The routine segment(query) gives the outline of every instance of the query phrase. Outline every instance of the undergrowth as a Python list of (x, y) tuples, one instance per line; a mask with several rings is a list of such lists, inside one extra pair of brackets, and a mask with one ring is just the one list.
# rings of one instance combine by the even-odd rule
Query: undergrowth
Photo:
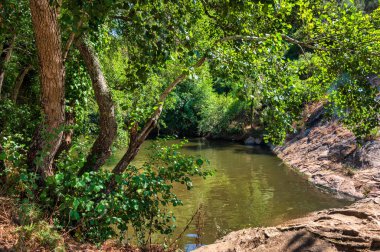
[(81, 177), (76, 175), (84, 161), (86, 156), (81, 154), (81, 146), (77, 145), (72, 147), (69, 153), (65, 153), (64, 157), (58, 161), (56, 174), (48, 178), (43, 186), (39, 185), (39, 179), (37, 174), (29, 171), (22, 159), (23, 155), (20, 147), (6, 144), (4, 159), (6, 168), (1, 175), (6, 182), (3, 192), (9, 197), (17, 199), (17, 214), (12, 217), (18, 225), (15, 231), (19, 238), (14, 248), (24, 248), (32, 244), (38, 244), (46, 249), (59, 251), (65, 249), (62, 234), (71, 236), (80, 242), (87, 242), (100, 246), (106, 241), (112, 239), (118, 239), (122, 241), (125, 233), (132, 228), (136, 236), (137, 246), (141, 248), (151, 247), (151, 235), (155, 233), (170, 235), (175, 227), (175, 216), (168, 209), (168, 205), (177, 206), (182, 205), (182, 201), (172, 192), (174, 182), (182, 184), (189, 190), (193, 187), (191, 177), (195, 176), (208, 177), (212, 171), (202, 169), (205, 161), (201, 158), (182, 155), (179, 150), (185, 142), (168, 146), (162, 141), (158, 141), (150, 149), (150, 155), (145, 163), (139, 167), (131, 165), (124, 174), (114, 177), (116, 185), (110, 193), (106, 189), (114, 175), (110, 171), (102, 170), (84, 173)]

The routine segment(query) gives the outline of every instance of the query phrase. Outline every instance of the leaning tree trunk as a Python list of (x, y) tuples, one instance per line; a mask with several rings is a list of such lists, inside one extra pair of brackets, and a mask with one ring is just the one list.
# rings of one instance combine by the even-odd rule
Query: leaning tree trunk
[(114, 105), (111, 94), (104, 76), (102, 72), (100, 64), (95, 52), (85, 40), (85, 37), (76, 42), (76, 45), (85, 63), (88, 72), (90, 76), (97, 103), (99, 108), (100, 118), (100, 131), (98, 136), (92, 147), (91, 151), (87, 158), (86, 162), (78, 174), (79, 176), (86, 172), (99, 170), (100, 168), (111, 155), (111, 147), (117, 134), (117, 125), (115, 117)]
[[(56, 9), (49, 5), (50, 0), (30, 0), (30, 7), (40, 67), (41, 93), (41, 100), (44, 117), (44, 125), (39, 133), (35, 135), (34, 140), (35, 145), (31, 147), (28, 155), (30, 168), (36, 168), (43, 179), (54, 174), (53, 167), (53, 163), (55, 155), (60, 145), (62, 137), (62, 126), (64, 122), (64, 79), (65, 71), (62, 58), (61, 43), (61, 39), (57, 17)], [(40, 157), (36, 163), (38, 157)]]
[(3, 83), (5, 76), (5, 67), (6, 65), (9, 61), (11, 57), (12, 52), (14, 47), (16, 35), (13, 35), (11, 39), (5, 43), (5, 44), (3, 47), (3, 51), (0, 56), (0, 97), (1, 99), (1, 95)]
[[(113, 170), (113, 174), (119, 174), (123, 173), (130, 163), (137, 155), (142, 144), (146, 138), (149, 134), (155, 127), (161, 114), (163, 107), (163, 105), (167, 97), (177, 85), (183, 81), (187, 77), (187, 73), (183, 73), (176, 78), (163, 92), (160, 96), (158, 102), (159, 106), (158, 107), (147, 121), (144, 126), (140, 133), (136, 133), (131, 131), (130, 142), (127, 151), (119, 162)], [(197, 68), (201, 66), (206, 61), (206, 57), (202, 57), (192, 68)], [(110, 190), (114, 185), (115, 181), (112, 179), (110, 185), (108, 189)]]
[(16, 103), (19, 92), (20, 89), (23, 83), (25, 77), (29, 72), (32, 68), (32, 67), (31, 63), (30, 65), (26, 66), (19, 74), (16, 79), (13, 90), (11, 97), (12, 101), (15, 103)]

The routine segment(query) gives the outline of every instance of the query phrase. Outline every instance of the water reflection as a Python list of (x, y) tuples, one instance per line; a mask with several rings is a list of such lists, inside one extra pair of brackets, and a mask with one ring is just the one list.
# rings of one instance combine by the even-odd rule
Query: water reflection
[[(205, 180), (196, 177), (193, 182), (194, 186), (193, 190), (188, 191), (181, 185), (175, 185), (175, 191), (179, 198), (183, 200), (184, 206), (172, 208), (177, 218), (177, 230), (173, 237), (177, 237), (200, 206), (202, 206), (200, 217), (203, 220), (193, 221), (179, 243), (182, 248), (186, 246), (186, 250), (190, 251), (199, 243), (207, 244), (212, 242), (231, 231), (249, 227), (276, 225), (289, 219), (301, 217), (310, 212), (326, 208), (345, 206), (347, 202), (333, 198), (312, 186), (302, 177), (287, 167), (268, 149), (261, 147), (251, 147), (233, 143), (220, 141), (204, 141), (199, 139), (191, 141), (184, 147), (183, 152), (192, 155), (201, 155), (209, 160), (211, 168), (216, 170), (216, 175)], [(134, 164), (142, 163), (148, 152), (143, 148)], [(124, 153), (120, 152), (115, 155), (115, 161)], [(146, 147), (150, 144), (145, 142)]]

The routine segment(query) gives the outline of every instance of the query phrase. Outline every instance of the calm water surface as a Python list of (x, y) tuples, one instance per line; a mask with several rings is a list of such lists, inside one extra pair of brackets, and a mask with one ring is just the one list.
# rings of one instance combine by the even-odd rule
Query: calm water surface
[[(182, 185), (175, 186), (175, 192), (179, 198), (183, 200), (184, 205), (172, 209), (178, 219), (176, 223), (177, 229), (173, 237), (177, 237), (182, 231), (201, 204), (202, 211), (184, 233), (179, 245), (182, 247), (187, 245), (187, 250), (191, 250), (192, 245), (200, 241), (196, 239), (197, 233), (201, 233), (200, 242), (204, 244), (209, 244), (231, 231), (249, 227), (268, 226), (276, 225), (291, 219), (303, 216), (310, 212), (333, 207), (342, 207), (349, 202), (336, 199), (320, 191), (307, 182), (304, 178), (286, 166), (269, 150), (258, 146), (252, 147), (224, 141), (210, 141), (195, 139), (184, 146), (183, 153), (194, 155), (200, 155), (210, 161), (209, 168), (217, 170), (215, 175), (204, 180), (200, 178), (193, 178), (194, 188), (189, 192)], [(148, 153), (145, 148), (149, 146), (149, 140), (144, 145), (135, 162), (136, 165), (141, 164)], [(117, 153), (108, 165), (112, 166), (124, 152)]]

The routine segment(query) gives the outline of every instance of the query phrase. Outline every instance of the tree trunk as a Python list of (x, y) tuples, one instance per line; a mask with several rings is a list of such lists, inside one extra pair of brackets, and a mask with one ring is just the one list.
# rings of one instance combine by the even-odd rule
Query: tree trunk
[(6, 177), (4, 173), (6, 168), (4, 158), (3, 158), (5, 155), (4, 150), (1, 143), (0, 144), (0, 181), (2, 184), (3, 186), (6, 182), (6, 178), (5, 180)]
[[(187, 74), (183, 73), (174, 80), (164, 91), (160, 96), (158, 102), (159, 106), (148, 120), (139, 134), (132, 133), (130, 137), (130, 141), (128, 149), (125, 154), (113, 170), (113, 174), (119, 174), (123, 173), (130, 163), (137, 155), (142, 144), (151, 131), (157, 124), (159, 118), (163, 109), (163, 105), (167, 97), (177, 85), (183, 81), (187, 76)], [(206, 61), (206, 57), (202, 57), (193, 67), (194, 68), (200, 67)], [(114, 181), (111, 181), (111, 188), (113, 185)]]
[(16, 103), (19, 92), (20, 89), (23, 83), (25, 77), (29, 72), (32, 68), (32, 65), (30, 64), (21, 71), (17, 77), (15, 83), (12, 94), (11, 98), (14, 103)]
[(68, 107), (69, 107), (68, 111), (66, 111), (65, 116), (65, 126), (66, 128), (63, 134), (61, 143), (57, 151), (55, 157), (55, 161), (59, 156), (62, 152), (67, 151), (71, 148), (72, 144), (72, 140), (74, 132), (75, 131), (71, 128), (75, 123), (75, 118), (74, 105), (69, 103)]
[(5, 76), (5, 67), (6, 65), (9, 61), (11, 57), (12, 52), (14, 47), (16, 36), (17, 35), (13, 35), (11, 39), (5, 43), (4, 47), (3, 45), (3, 50), (0, 56), (0, 97), (1, 99), (1, 95), (3, 83)]
[(99, 124), (100, 131), (98, 136), (92, 147), (91, 151), (87, 158), (86, 162), (78, 174), (79, 176), (86, 172), (99, 170), (100, 168), (111, 155), (111, 147), (116, 137), (117, 129), (117, 125), (115, 117), (114, 104), (112, 97), (105, 78), (102, 72), (100, 64), (95, 52), (85, 40), (85, 37), (76, 42), (76, 45), (84, 61), (92, 82), (92, 86), (94, 90), (96, 100), (99, 108), (100, 118), (100, 126)]
[(251, 130), (253, 130), (254, 126), (254, 119), (253, 121), (254, 115), (254, 98), (251, 98), (250, 111), (250, 122)]
[[(34, 141), (35, 145), (32, 146), (28, 155), (29, 159), (30, 168), (36, 168), (42, 177), (42, 179), (54, 174), (53, 167), (53, 163), (55, 155), (60, 145), (63, 133), (61, 128), (64, 122), (64, 79), (65, 71), (62, 58), (61, 43), (61, 39), (57, 17), (56, 9), (49, 5), (50, 0), (30, 0), (30, 7), (32, 18), (32, 22), (35, 35), (36, 44), (39, 60), (40, 68), (41, 90), (41, 100), (44, 117), (44, 125), (39, 133), (35, 135)], [(39, 157), (38, 162), (35, 157)]]

